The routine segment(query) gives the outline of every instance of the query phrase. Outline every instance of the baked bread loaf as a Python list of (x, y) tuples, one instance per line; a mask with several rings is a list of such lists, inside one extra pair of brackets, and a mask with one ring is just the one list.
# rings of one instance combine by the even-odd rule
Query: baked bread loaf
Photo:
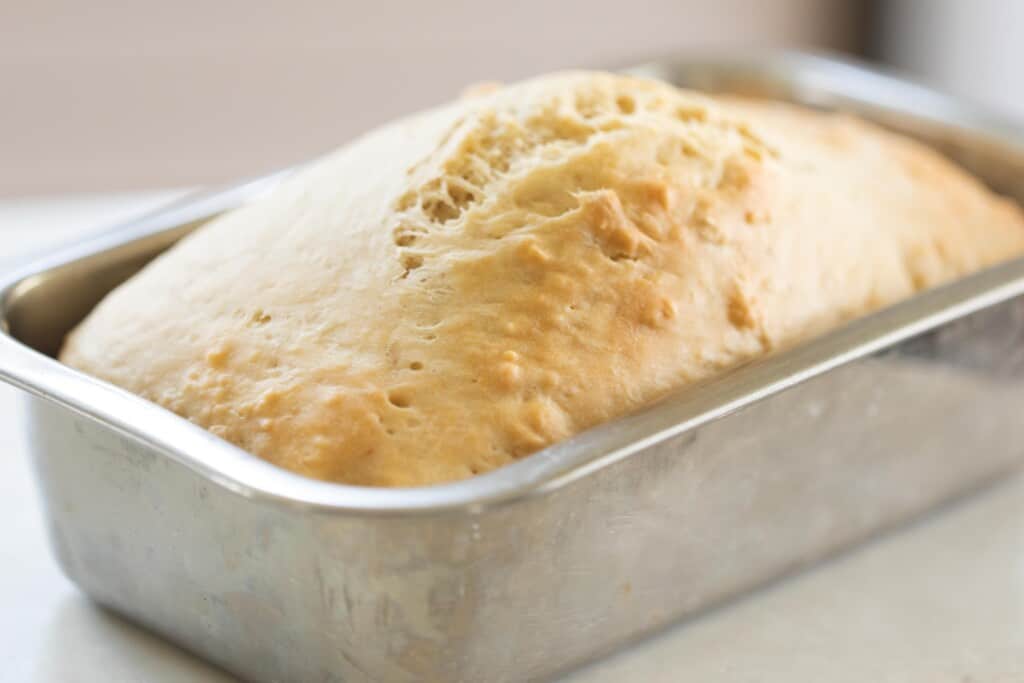
[(457, 480), (498, 467), (699, 380), (970, 271), (1024, 253), (1022, 213), (929, 149), (846, 116), (816, 113), (780, 104), (717, 100), (654, 82), (600, 73), (559, 73), (475, 96), (386, 126), (346, 146), (258, 202), (212, 221), (111, 293), (66, 340), (63, 361), (154, 401), (273, 463), (312, 477), (361, 485), (406, 486)]

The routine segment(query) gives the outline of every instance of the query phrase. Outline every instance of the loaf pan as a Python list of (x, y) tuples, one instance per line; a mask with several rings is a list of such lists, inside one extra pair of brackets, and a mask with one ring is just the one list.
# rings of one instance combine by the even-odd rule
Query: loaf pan
[[(411, 489), (373, 489), (313, 481), (273, 467), (155, 405), (63, 366), (53, 358), (63, 337), (104, 294), (205, 219), (250, 200), (279, 181), (280, 174), (181, 203), (7, 275), (0, 290), (0, 377), (31, 393), (27, 426), (55, 553), (65, 573), (93, 599), (246, 679), (261, 681), (497, 681), (548, 678), (998, 478), (1020, 462), (1024, 444), (1024, 260), (1011, 262), (920, 295), (790, 350), (750, 364), (499, 470), (461, 482)], [(846, 62), (788, 53), (729, 59), (669, 59), (631, 70), (693, 88), (770, 97), (856, 112), (940, 148), (997, 190), (1024, 202), (1022, 132), (934, 92)]]

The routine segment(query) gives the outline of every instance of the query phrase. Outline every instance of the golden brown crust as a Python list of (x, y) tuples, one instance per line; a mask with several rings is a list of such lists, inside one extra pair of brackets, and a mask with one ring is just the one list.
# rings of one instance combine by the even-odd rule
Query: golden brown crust
[(948, 279), (1024, 252), (1024, 224), (1020, 212), (929, 150), (858, 121), (771, 104), (713, 100), (656, 83), (602, 74), (568, 72), (478, 94), (454, 105), (392, 124), (343, 149), (263, 201), (223, 217), (193, 235), (110, 295), (68, 339), (62, 360), (155, 401), (276, 464), (313, 477), (365, 485), (421, 485), (462, 478), (503, 465), (672, 390)]

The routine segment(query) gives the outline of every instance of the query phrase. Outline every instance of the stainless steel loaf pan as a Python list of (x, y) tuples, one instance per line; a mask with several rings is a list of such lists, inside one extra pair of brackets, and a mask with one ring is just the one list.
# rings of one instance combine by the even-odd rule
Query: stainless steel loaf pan
[[(496, 681), (547, 678), (850, 544), (991, 480), (1019, 464), (1024, 447), (1024, 260), (1012, 262), (914, 298), (784, 353), (769, 357), (497, 471), (463, 482), (406, 490), (360, 488), (314, 481), (277, 469), (154, 405), (62, 366), (52, 358), (63, 336), (109, 290), (204, 219), (249, 200), (279, 180), (276, 176), (176, 205), (5, 277), (0, 296), (0, 377), (32, 393), (28, 425), (55, 553), (66, 574), (94, 599), (243, 677), (260, 681)], [(853, 65), (805, 55), (784, 54), (750, 59), (660, 62), (636, 69), (686, 86), (759, 95), (852, 110), (937, 145), (1000, 191), (1024, 201), (1024, 134), (928, 90)]]

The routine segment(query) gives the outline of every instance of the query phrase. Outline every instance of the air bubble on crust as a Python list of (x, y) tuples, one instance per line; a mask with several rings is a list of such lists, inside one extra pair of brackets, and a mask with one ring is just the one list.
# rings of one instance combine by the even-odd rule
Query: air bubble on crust
[(411, 405), (411, 399), (406, 393), (400, 390), (393, 390), (388, 392), (387, 397), (388, 402), (393, 406), (397, 408), (409, 408)]

